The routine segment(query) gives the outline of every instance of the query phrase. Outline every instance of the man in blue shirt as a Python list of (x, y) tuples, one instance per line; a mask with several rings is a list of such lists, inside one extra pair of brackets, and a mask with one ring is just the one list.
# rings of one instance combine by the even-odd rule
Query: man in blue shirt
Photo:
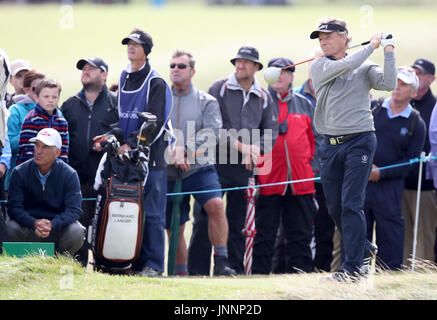
[(44, 128), (30, 141), (35, 143), (34, 157), (14, 168), (11, 177), (7, 207), (10, 218), (7, 224), (10, 241), (19, 242), (54, 242), (57, 252), (74, 255), (82, 245), (85, 239), (85, 229), (77, 220), (82, 215), (81, 204), (82, 198), (78, 176), (75, 170), (58, 158), (61, 152), (62, 143), (60, 134), (53, 128)]
[(425, 142), (425, 123), (417, 111), (413, 109), (409, 102), (416, 93), (419, 81), (413, 68), (401, 67), (398, 71), (397, 85), (390, 98), (385, 99), (383, 103), (373, 108), (375, 131), (377, 139), (377, 146), (367, 189), (364, 211), (366, 216), (367, 233), (368, 241), (372, 240), (374, 225), (376, 225), (376, 243), (378, 247), (377, 262), (381, 268), (395, 270), (400, 269), (402, 265), (405, 227), (401, 209), (402, 205), (402, 196), (405, 178), (412, 166), (390, 167), (381, 171), (379, 168), (407, 162), (413, 158), (419, 157)]

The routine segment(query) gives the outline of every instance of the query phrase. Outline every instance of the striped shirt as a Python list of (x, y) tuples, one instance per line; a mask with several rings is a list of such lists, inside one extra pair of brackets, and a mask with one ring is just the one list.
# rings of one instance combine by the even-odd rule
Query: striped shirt
[(18, 165), (32, 158), (34, 154), (34, 143), (29, 141), (32, 138), (37, 136), (38, 132), (44, 128), (48, 128), (49, 127), (55, 129), (60, 133), (62, 141), (61, 154), (59, 158), (68, 164), (68, 155), (69, 141), (68, 124), (66, 120), (57, 108), (50, 116), (38, 103), (34, 109), (29, 112), (23, 123), (20, 134), (17, 164)]

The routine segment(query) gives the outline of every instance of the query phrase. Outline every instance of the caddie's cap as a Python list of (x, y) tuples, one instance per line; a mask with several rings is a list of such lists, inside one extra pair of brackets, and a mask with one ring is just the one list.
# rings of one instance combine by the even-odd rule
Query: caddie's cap
[(424, 73), (432, 75), (435, 75), (435, 64), (430, 61), (426, 59), (422, 58), (420, 58), (415, 61), (412, 67), (414, 68), (418, 68), (419, 69)]
[(313, 39), (315, 39), (319, 37), (319, 32), (326, 33), (330, 33), (338, 31), (341, 32), (348, 32), (346, 28), (343, 26), (339, 24), (335, 23), (323, 23), (319, 25), (317, 29), (310, 34), (310, 38)]
[(91, 57), (93, 58), (86, 59), (82, 59), (78, 61), (76, 65), (77, 69), (82, 70), (86, 63), (87, 64), (88, 63), (89, 64), (96, 68), (98, 68), (105, 72), (108, 72), (108, 66), (101, 58), (97, 57)]
[(12, 76), (14, 76), (19, 72), (23, 70), (29, 71), (32, 70), (32, 67), (29, 61), (27, 60), (21, 59), (17, 59), (11, 63), (11, 72)]
[(230, 60), (233, 65), (235, 65), (236, 58), (237, 59), (244, 59), (252, 61), (260, 65), (259, 71), (263, 68), (263, 64), (259, 61), (259, 53), (257, 49), (253, 47), (248, 46), (244, 46), (239, 49), (236, 57)]
[(124, 45), (128, 44), (129, 40), (133, 40), (137, 43), (142, 45), (145, 53), (147, 55), (150, 53), (153, 46), (153, 41), (151, 35), (146, 32), (136, 28), (130, 33), (127, 37), (123, 38), (121, 43)]
[[(293, 62), (290, 59), (281, 57), (279, 58), (272, 58), (268, 63), (268, 67), (276, 67), (282, 69), (291, 65), (293, 65)], [(293, 67), (285, 69), (285, 71), (295, 72), (295, 67), (293, 66)]]
[(418, 88), (419, 84), (419, 80), (414, 69), (410, 67), (404, 66), (397, 68), (397, 77), (402, 81), (407, 84), (410, 84), (415, 91)]
[(31, 142), (35, 142), (38, 140), (48, 146), (54, 146), (59, 149), (61, 149), (62, 145), (62, 140), (60, 135), (58, 131), (52, 128), (44, 128), (38, 132), (37, 136), (28, 140)]

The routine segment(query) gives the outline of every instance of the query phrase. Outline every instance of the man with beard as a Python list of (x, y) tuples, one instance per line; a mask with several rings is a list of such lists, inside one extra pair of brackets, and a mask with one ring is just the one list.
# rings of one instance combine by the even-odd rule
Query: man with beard
[[(84, 198), (92, 198), (96, 197), (96, 192), (93, 188), (94, 180), (99, 161), (103, 154), (100, 146), (94, 144), (94, 138), (107, 132), (119, 121), (117, 105), (117, 98), (115, 94), (109, 91), (106, 85), (106, 81), (108, 74), (108, 66), (101, 58), (93, 57), (92, 58), (79, 60), (76, 65), (77, 69), (82, 70), (81, 79), (83, 89), (74, 96), (65, 101), (61, 107), (64, 116), (68, 123), (69, 129), (70, 140), (69, 163), (78, 173), (80, 181), (82, 194)], [(87, 228), (91, 223), (94, 212), (95, 205), (95, 201), (82, 201), (83, 214), (78, 221)], [(86, 267), (88, 256), (88, 246), (86, 241), (78, 253), (79, 255), (78, 260)]]

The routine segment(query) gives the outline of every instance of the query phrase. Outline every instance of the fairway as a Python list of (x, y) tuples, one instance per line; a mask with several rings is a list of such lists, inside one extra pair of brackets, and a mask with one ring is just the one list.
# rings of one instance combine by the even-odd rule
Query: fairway
[[(318, 46), (318, 41), (309, 39), (309, 35), (319, 18), (323, 16), (341, 17), (347, 20), (354, 45), (368, 40), (374, 32), (388, 32), (393, 34), (396, 42), (396, 53), (397, 65), (411, 65), (416, 58), (424, 57), (437, 62), (437, 52), (433, 46), (437, 41), (435, 11), (437, 7), (353, 6), (336, 5), (273, 7), (219, 7), (193, 3), (183, 4), (172, 4), (162, 7), (155, 7), (148, 5), (113, 5), (109, 6), (85, 4), (70, 6), (63, 6), (54, 4), (33, 6), (1, 5), (0, 36), (0, 47), (6, 50), (11, 59), (26, 58), (38, 69), (62, 83), (61, 103), (80, 89), (80, 71), (74, 67), (80, 58), (100, 56), (109, 64), (109, 84), (116, 83), (121, 71), (127, 64), (126, 47), (121, 45), (121, 40), (137, 25), (152, 34), (155, 44), (150, 57), (151, 65), (168, 81), (168, 64), (173, 50), (180, 49), (192, 51), (197, 63), (194, 84), (206, 91), (215, 79), (225, 77), (233, 71), (233, 67), (229, 61), (236, 53), (240, 46), (251, 45), (259, 49), (261, 61), (266, 65), (269, 59), (283, 55), (295, 62), (306, 60), (311, 50)], [(308, 73), (307, 65), (296, 67), (295, 86), (301, 85)], [(383, 60), (382, 48), (370, 57), (375, 62), (382, 64)], [(263, 86), (267, 86), (260, 71), (257, 76)], [(389, 95), (384, 92), (376, 92), (374, 96)], [(437, 93), (437, 84), (433, 83), (433, 91)]]

